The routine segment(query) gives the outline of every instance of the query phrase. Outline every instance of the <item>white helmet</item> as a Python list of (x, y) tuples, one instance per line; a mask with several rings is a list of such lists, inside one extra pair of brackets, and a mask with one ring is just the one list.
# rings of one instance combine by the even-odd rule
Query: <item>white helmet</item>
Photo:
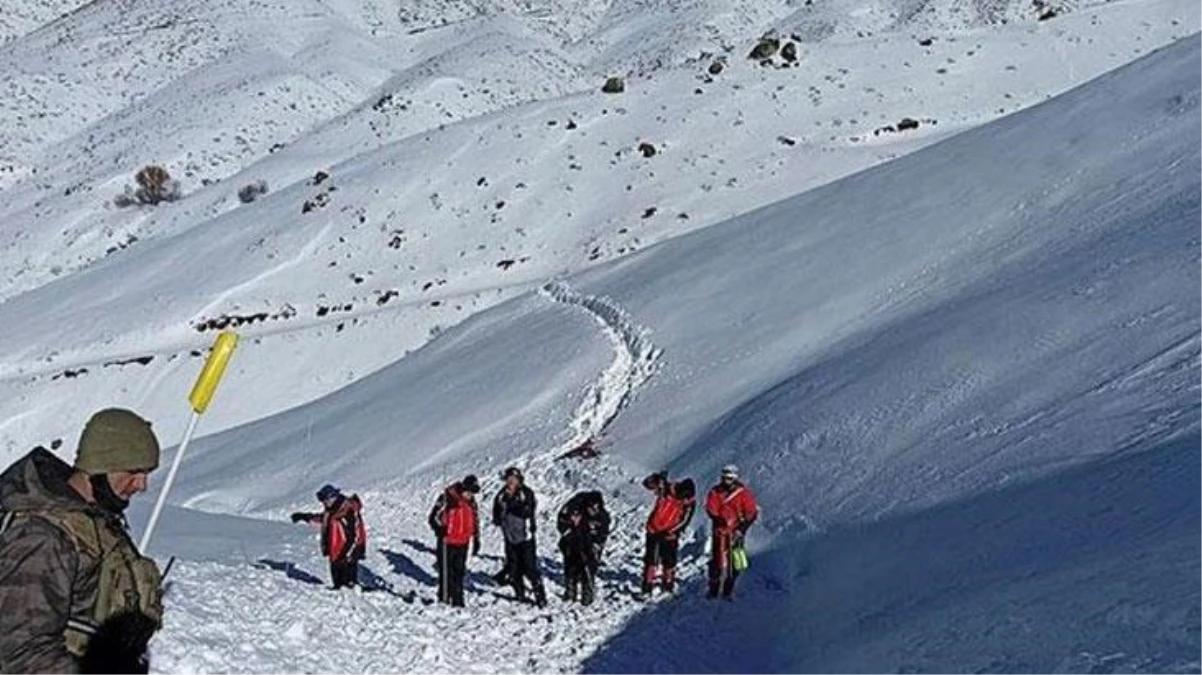
[(737, 479), (739, 476), (739, 470), (737, 465), (732, 464), (728, 464), (722, 468), (721, 473), (721, 477), (728, 477)]

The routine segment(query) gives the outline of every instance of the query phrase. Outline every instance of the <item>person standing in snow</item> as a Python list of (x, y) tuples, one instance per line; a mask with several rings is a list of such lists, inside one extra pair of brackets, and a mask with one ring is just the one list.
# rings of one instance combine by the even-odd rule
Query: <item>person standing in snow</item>
[(300, 512), (291, 514), (291, 522), (296, 523), (303, 522), (319, 526), (321, 530), (321, 551), (329, 560), (332, 589), (352, 588), (358, 585), (359, 562), (366, 556), (367, 534), (362, 514), (362, 503), (356, 494), (346, 498), (339, 489), (327, 483), (315, 495), (325, 508), (320, 513), (306, 513)]
[(557, 513), (557, 528), (560, 534), (559, 548), (563, 556), (566, 588), (564, 597), (565, 601), (576, 601), (578, 597), (582, 605), (590, 605), (595, 598), (597, 573), (612, 523), (605, 506), (602, 494), (596, 490), (575, 494)]
[(691, 478), (676, 482), (669, 481), (667, 471), (649, 475), (643, 482), (643, 486), (655, 494), (656, 501), (645, 525), (646, 535), (643, 578), (641, 592), (643, 596), (649, 596), (652, 592), (658, 577), (662, 592), (671, 593), (675, 592), (675, 581), (680, 535), (691, 523), (696, 507), (694, 483)]
[(428, 522), (436, 536), (439, 577), (439, 601), (459, 607), (464, 607), (464, 580), (466, 575), (469, 546), (471, 555), (478, 555), (480, 546), (478, 509), (475, 497), (480, 491), (480, 485), (476, 475), (468, 475), (462, 480), (447, 487), (438, 498), (429, 515)]
[(758, 517), (758, 506), (749, 488), (739, 480), (738, 466), (731, 464), (722, 469), (719, 482), (709, 491), (706, 502), (706, 510), (712, 522), (712, 545), (709, 569), (709, 587), (707, 597), (732, 599), (736, 580), (740, 572), (735, 563), (735, 551), (742, 548), (746, 532)]
[[(77, 672), (96, 663), (108, 664), (109, 672), (147, 672), (146, 644), (161, 624), (161, 575), (154, 561), (140, 555), (129, 533), (124, 514), (131, 498), (146, 489), (150, 475), (159, 466), (160, 444), (149, 422), (127, 409), (106, 409), (93, 415), (82, 430), (73, 467), (39, 446), (0, 475), (0, 672)], [(113, 626), (124, 627), (117, 639), (112, 639)]]
[(495, 496), (493, 504), (493, 524), (501, 528), (504, 540), (505, 554), (505, 566), (501, 573), (506, 574), (520, 603), (525, 601), (525, 581), (529, 581), (534, 594), (535, 604), (541, 608), (547, 605), (545, 589), (537, 563), (536, 532), (536, 499), (533, 491), (525, 485), (523, 473), (517, 467), (510, 467), (503, 472), (504, 485)]

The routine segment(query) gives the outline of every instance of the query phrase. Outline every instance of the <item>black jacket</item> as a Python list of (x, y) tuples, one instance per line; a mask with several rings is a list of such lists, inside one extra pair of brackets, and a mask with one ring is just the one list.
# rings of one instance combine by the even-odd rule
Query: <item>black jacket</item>
[(603, 547), (610, 533), (612, 524), (611, 517), (605, 508), (603, 498), (600, 492), (590, 491), (576, 494), (561, 508), (557, 515), (557, 528), (561, 535), (561, 545), (591, 545), (598, 548)]

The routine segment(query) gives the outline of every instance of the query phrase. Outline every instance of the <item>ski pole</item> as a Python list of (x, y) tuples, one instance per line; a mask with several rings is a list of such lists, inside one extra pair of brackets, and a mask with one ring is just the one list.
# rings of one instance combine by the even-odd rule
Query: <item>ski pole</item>
[(205, 364), (195, 383), (189, 397), (193, 410), (192, 416), (181, 441), (164, 484), (161, 490), (139, 545), (139, 550), (146, 555), (150, 541), (183, 458), (200, 419), (207, 409), (220, 382), (238, 341), (238, 334), (227, 331), (219, 335)]

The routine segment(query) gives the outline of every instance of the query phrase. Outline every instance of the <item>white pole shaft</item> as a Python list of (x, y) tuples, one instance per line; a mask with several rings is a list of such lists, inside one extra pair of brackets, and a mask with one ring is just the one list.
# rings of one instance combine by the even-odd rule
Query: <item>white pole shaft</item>
[(139, 548), (142, 555), (147, 555), (148, 545), (164, 506), (168, 495), (172, 486), (184, 455), (196, 428), (201, 415), (194, 411), (188, 426), (180, 443), (165, 482), (160, 492), (156, 503), (143, 534)]

